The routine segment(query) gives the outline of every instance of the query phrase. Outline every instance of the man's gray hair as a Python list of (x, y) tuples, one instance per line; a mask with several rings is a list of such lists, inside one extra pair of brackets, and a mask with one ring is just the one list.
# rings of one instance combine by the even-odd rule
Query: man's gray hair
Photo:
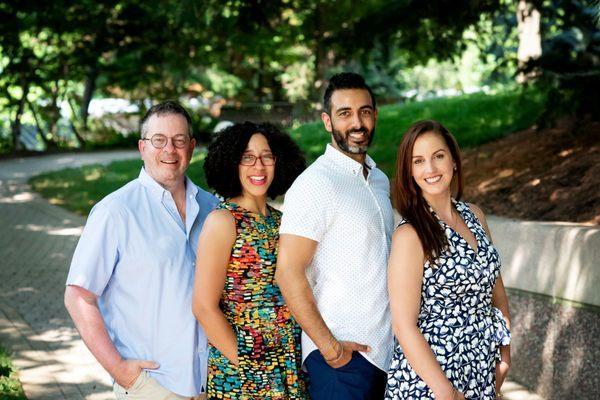
[(146, 138), (147, 133), (148, 129), (148, 121), (152, 115), (157, 115), (159, 116), (167, 114), (177, 114), (182, 116), (186, 119), (188, 127), (188, 133), (190, 138), (193, 138), (193, 134), (192, 123), (191, 118), (188, 112), (182, 105), (175, 101), (171, 100), (168, 100), (157, 104), (151, 107), (146, 113), (140, 122), (140, 126), (141, 138)]

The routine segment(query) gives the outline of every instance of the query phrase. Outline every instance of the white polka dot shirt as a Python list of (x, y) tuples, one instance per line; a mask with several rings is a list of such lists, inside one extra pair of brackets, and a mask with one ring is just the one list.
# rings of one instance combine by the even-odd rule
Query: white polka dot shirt
[[(363, 354), (372, 364), (387, 372), (394, 347), (387, 291), (387, 263), (393, 229), (394, 218), (389, 196), (389, 181), (383, 172), (376, 168), (374, 161), (367, 155), (365, 163), (370, 171), (366, 180), (363, 174), (363, 166), (328, 144), (325, 153), (321, 156), (298, 177), (285, 196), (280, 233), (298, 235), (318, 242), (315, 255), (306, 273), (320, 312), (327, 325), (337, 339), (357, 342), (371, 346), (371, 352)], [(304, 332), (302, 338), (303, 360), (317, 347)]]

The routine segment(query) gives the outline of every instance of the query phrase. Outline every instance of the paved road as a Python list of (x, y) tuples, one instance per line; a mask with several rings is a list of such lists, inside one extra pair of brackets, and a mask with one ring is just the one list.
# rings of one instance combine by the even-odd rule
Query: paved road
[[(30, 400), (45, 399), (87, 399), (91, 400), (112, 399), (110, 378), (94, 360), (80, 339), (64, 308), (62, 298), (70, 260), (83, 226), (85, 219), (50, 204), (31, 191), (26, 182), (29, 177), (41, 172), (94, 163), (108, 163), (114, 160), (139, 157), (137, 151), (116, 151), (88, 154), (61, 154), (4, 161), (0, 161), (0, 342), (12, 351), (26, 394)], [(542, 398), (528, 392), (516, 384), (510, 382), (504, 385), (505, 400), (538, 400)]]

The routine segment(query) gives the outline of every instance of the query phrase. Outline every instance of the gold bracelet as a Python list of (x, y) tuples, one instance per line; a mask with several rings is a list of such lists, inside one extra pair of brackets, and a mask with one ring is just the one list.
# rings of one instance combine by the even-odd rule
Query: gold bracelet
[[(342, 348), (338, 356), (337, 354), (334, 358), (328, 359), (326, 359), (324, 358), (326, 362), (330, 363), (334, 363), (338, 361), (342, 358), (344, 350), (343, 346), (337, 339), (335, 343), (339, 345)], [(335, 344), (333, 346), (335, 351)]]
[(343, 357), (344, 353), (344, 348), (342, 344), (340, 342), (341, 350), (339, 356), (334, 360), (333, 361), (329, 361), (329, 362), (336, 363)]

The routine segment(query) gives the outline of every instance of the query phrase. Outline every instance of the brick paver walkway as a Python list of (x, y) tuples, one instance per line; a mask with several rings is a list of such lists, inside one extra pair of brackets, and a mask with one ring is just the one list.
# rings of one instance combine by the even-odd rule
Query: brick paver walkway
[[(106, 163), (118, 159), (139, 157), (137, 151), (104, 152), (106, 153), (53, 155), (4, 161), (0, 161), (0, 343), (11, 351), (27, 396), (30, 400), (45, 399), (87, 399), (91, 400), (112, 399), (111, 382), (109, 376), (95, 361), (79, 337), (63, 305), (64, 285), (71, 257), (84, 224), (85, 219), (48, 203), (30, 190), (26, 182), (29, 177), (41, 172), (94, 163)], [(507, 382), (503, 388), (506, 400), (544, 400), (512, 382)]]
[(83, 226), (85, 219), (48, 203), (30, 190), (26, 182), (29, 177), (40, 172), (99, 162), (106, 163), (116, 159), (137, 157), (139, 153), (130, 151), (87, 154), (64, 154), (4, 161), (0, 162), (0, 342), (14, 353), (14, 361), (20, 372), (20, 378), (29, 399), (111, 399), (110, 378), (95, 361), (79, 337), (63, 305), (64, 284), (70, 260)]

